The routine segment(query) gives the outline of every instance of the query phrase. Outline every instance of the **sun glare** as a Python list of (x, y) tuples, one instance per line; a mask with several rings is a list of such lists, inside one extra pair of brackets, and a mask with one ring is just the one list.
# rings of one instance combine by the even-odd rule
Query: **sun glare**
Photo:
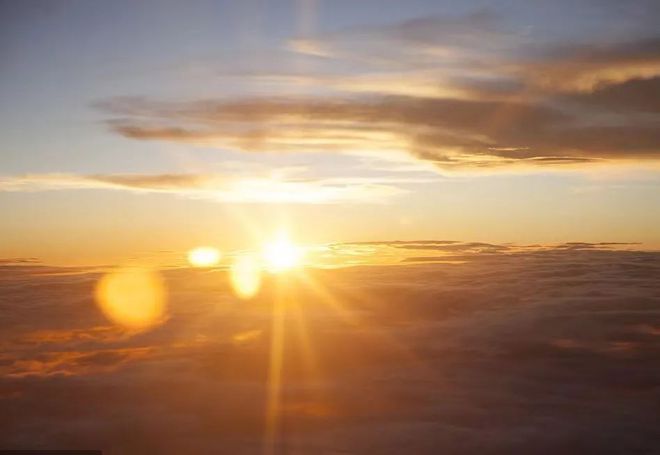
[(285, 236), (281, 236), (273, 242), (266, 244), (263, 250), (263, 257), (265, 264), (267, 270), (273, 273), (278, 273), (290, 270), (300, 265), (302, 260), (303, 252), (301, 248), (295, 245)]
[(215, 265), (219, 262), (221, 258), (221, 254), (219, 250), (215, 248), (211, 247), (198, 247), (193, 249), (188, 252), (188, 260), (190, 264), (196, 267), (210, 267)]

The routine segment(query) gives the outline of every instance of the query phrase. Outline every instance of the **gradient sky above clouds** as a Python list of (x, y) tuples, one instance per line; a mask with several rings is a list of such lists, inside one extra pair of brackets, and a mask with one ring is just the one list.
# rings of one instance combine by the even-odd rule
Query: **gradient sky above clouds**
[(164, 250), (181, 250), (205, 242), (232, 249), (250, 246), (261, 233), (286, 223), (300, 241), (315, 242), (393, 239), (448, 238), (499, 242), (634, 241), (652, 249), (660, 245), (660, 174), (656, 163), (660, 153), (660, 36), (657, 32), (658, 4), (652, 1), (502, 2), (301, 1), (190, 2), (2, 2), (0, 97), (0, 256), (37, 257), (54, 263), (101, 262)]

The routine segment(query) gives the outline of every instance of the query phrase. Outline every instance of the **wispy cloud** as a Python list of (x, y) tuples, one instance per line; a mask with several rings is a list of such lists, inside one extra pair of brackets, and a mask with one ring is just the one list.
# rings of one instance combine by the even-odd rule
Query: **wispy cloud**
[(116, 98), (97, 104), (113, 117), (108, 123), (113, 131), (130, 139), (171, 141), (251, 152), (328, 152), (358, 154), (373, 150), (383, 155), (405, 152), (418, 160), (428, 161), (443, 169), (499, 169), (517, 167), (551, 167), (584, 166), (591, 163), (637, 159), (657, 160), (660, 156), (658, 81), (660, 77), (660, 39), (655, 35), (615, 40), (600, 38), (570, 46), (556, 42), (541, 42), (531, 39), (528, 29), (511, 27), (493, 11), (480, 11), (460, 17), (424, 17), (387, 25), (359, 27), (292, 39), (288, 46), (291, 52), (324, 62), (323, 71), (267, 72), (246, 74), (245, 80), (277, 84), (290, 88), (311, 87), (306, 96), (268, 96), (224, 97), (167, 103), (138, 98)]
[(407, 192), (400, 184), (418, 182), (417, 180), (400, 178), (329, 178), (317, 179), (291, 175), (287, 172), (280, 174), (275, 172), (270, 175), (248, 177), (217, 174), (103, 174), (89, 175), (61, 174), (31, 174), (16, 176), (0, 177), (0, 191), (27, 192), (65, 190), (105, 190), (128, 191), (138, 193), (162, 193), (229, 203), (313, 203), (317, 204), (330, 203), (382, 203), (393, 197)]

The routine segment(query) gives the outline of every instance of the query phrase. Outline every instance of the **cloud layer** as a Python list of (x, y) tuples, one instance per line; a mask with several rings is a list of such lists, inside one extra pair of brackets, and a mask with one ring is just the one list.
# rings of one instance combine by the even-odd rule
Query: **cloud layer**
[[(656, 422), (659, 379), (660, 323), (658, 316), (660, 258), (658, 253), (637, 251), (625, 246), (580, 243), (531, 247), (443, 241), (417, 241), (335, 245), (336, 254), (371, 254), (372, 263), (389, 250), (399, 263), (308, 271), (305, 279), (291, 277), (285, 290), (291, 301), (285, 319), (282, 414), (284, 444), (290, 451), (305, 453), (439, 453), (489, 454), (522, 453), (610, 454), (654, 451), (659, 436)], [(0, 447), (99, 448), (108, 454), (204, 452), (261, 453), (274, 299), (282, 287), (269, 279), (256, 299), (242, 302), (232, 295), (225, 271), (163, 270), (169, 297), (167, 322), (149, 332), (134, 333), (109, 325), (92, 301), (93, 287), (103, 271), (8, 263), (1, 265), (0, 374)], [(428, 263), (449, 257), (452, 263)]]
[[(64, 174), (30, 174), (19, 176), (0, 177), (0, 191), (13, 192), (94, 189), (128, 191), (138, 193), (164, 193), (186, 197), (211, 200), (230, 203), (288, 203), (313, 204), (371, 202), (382, 202), (407, 191), (395, 185), (407, 180), (387, 178), (313, 178), (291, 175), (299, 172), (299, 169), (289, 169), (282, 172), (273, 172), (269, 175), (257, 175), (249, 176), (222, 174), (105, 174), (86, 175)], [(416, 181), (408, 179), (408, 183)]]
[[(349, 153), (405, 151), (417, 159), (429, 161), (444, 169), (508, 168), (514, 166), (563, 166), (615, 160), (657, 159), (660, 152), (658, 88), (660, 84), (660, 39), (657, 35), (610, 39), (599, 37), (590, 42), (565, 43), (536, 40), (527, 30), (506, 25), (496, 13), (484, 11), (461, 17), (426, 17), (383, 26), (367, 26), (294, 39), (288, 44), (291, 51), (316, 63), (320, 70), (303, 72), (265, 72), (245, 75), (245, 81), (273, 84), (273, 96), (252, 96), (171, 102), (161, 102), (138, 98), (116, 98), (98, 105), (113, 116), (109, 126), (120, 135), (137, 140), (162, 140), (254, 152), (328, 152)], [(295, 87), (307, 87), (307, 96), (296, 95)]]

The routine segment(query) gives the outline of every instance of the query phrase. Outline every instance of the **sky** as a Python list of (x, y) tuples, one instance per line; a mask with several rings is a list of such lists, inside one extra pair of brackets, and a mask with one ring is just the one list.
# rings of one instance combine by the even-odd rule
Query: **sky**
[(643, 250), (660, 246), (660, 198), (659, 137), (660, 37), (657, 31), (658, 3), (653, 1), (488, 1), (195, 1), (27, 2), (0, 1), (0, 257), (35, 258), (50, 264), (108, 264), (132, 258), (177, 254), (198, 245), (213, 245), (223, 250), (251, 248), (277, 230), (286, 229), (300, 243), (441, 239), (523, 244), (577, 242), (638, 242)]

